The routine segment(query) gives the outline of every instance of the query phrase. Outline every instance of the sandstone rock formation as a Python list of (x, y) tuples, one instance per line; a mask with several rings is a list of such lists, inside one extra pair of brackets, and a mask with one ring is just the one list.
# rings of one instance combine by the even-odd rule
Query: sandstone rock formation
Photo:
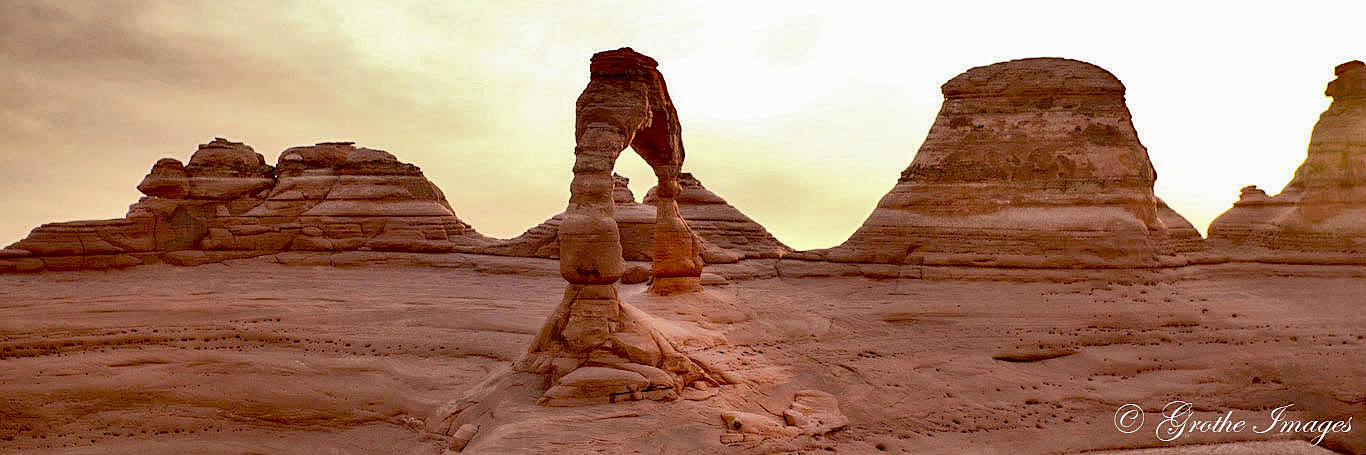
[(133, 204), (124, 219), (54, 223), (37, 227), (28, 237), (10, 246), (8, 256), (0, 259), (0, 270), (95, 269), (163, 262), (192, 264), (285, 251), (346, 251), (353, 250), (419, 252), (474, 251), (492, 242), (456, 217), (440, 190), (423, 176), (418, 167), (398, 161), (392, 154), (343, 142), (291, 148), (282, 153), (278, 167), (267, 166), (263, 157), (247, 145), (219, 138), (200, 146), (185, 165), (171, 158), (159, 160), (137, 188), (148, 196)]
[(848, 425), (849, 419), (840, 412), (837, 398), (826, 392), (815, 390), (800, 390), (795, 393), (793, 403), (782, 414), (782, 422), (770, 416), (740, 411), (727, 411), (722, 413), (721, 418), (727, 432), (719, 438), (726, 444), (745, 443), (754, 443), (766, 440), (792, 438), (802, 434), (817, 436), (841, 429)]
[(1239, 199), (1232, 208), (1214, 220), (1208, 230), (1211, 243), (1235, 258), (1282, 262), (1364, 262), (1360, 255), (1366, 252), (1366, 65), (1359, 60), (1336, 66), (1334, 80), (1328, 84), (1325, 95), (1332, 98), (1332, 102), (1313, 128), (1305, 161), (1296, 171), (1291, 181), (1273, 198), (1254, 186), (1243, 187)]
[(703, 369), (678, 350), (650, 316), (619, 300), (617, 283), (625, 269), (614, 201), (626, 196), (616, 188), (611, 172), (619, 153), (631, 145), (653, 169), (659, 181), (656, 194), (650, 291), (662, 295), (699, 291), (702, 262), (700, 245), (681, 217), (674, 199), (680, 192), (678, 177), (684, 158), (680, 124), (655, 61), (628, 48), (594, 54), (590, 63), (591, 79), (577, 103), (575, 163), (569, 204), (558, 230), (561, 275), (568, 283), (561, 304), (552, 312), (527, 353), (515, 366), (515, 371), (548, 375), (552, 385), (542, 396), (541, 404), (567, 406), (643, 399), (674, 399), (681, 388), (696, 381), (716, 382)]
[(922, 147), (892, 189), (865, 222), (844, 244), (826, 251), (805, 252), (795, 257), (845, 262), (1060, 268), (1089, 267), (1143, 267), (1184, 264), (1178, 255), (1203, 248), (1202, 240), (1193, 227), (1153, 195), (1155, 172), (1138, 138), (1124, 100), (1125, 87), (1110, 73), (1089, 63), (1059, 58), (1033, 58), (974, 68), (943, 84), (944, 104)]
[[(792, 250), (774, 237), (762, 226), (741, 212), (722, 198), (706, 188), (690, 173), (680, 173), (678, 180), (682, 190), (675, 198), (682, 216), (701, 239), (740, 259), (762, 258), (767, 259), (779, 258)], [(643, 200), (646, 205), (654, 205), (658, 187), (649, 190)], [(726, 262), (719, 258), (714, 261), (708, 257), (708, 262)]]
[[(760, 225), (705, 187), (690, 173), (683, 172), (677, 177), (682, 190), (674, 199), (682, 216), (696, 236), (706, 263), (730, 263), (745, 259), (775, 259), (791, 251)], [(623, 258), (629, 261), (648, 261), (652, 259), (656, 199), (654, 195), (656, 188), (650, 188), (642, 203), (638, 203), (628, 186), (629, 178), (614, 174), (614, 216), (619, 228)], [(497, 243), (484, 250), (491, 254), (514, 256), (559, 258), (558, 230), (564, 216), (562, 212), (517, 237)]]
[[(629, 261), (649, 261), (653, 253), (652, 240), (656, 215), (654, 206), (637, 203), (629, 187), (629, 179), (613, 173), (613, 190), (614, 218), (618, 226), (623, 258)], [(560, 258), (560, 248), (558, 234), (565, 215), (562, 211), (517, 237), (495, 243), (483, 250), (490, 254), (525, 257)]]

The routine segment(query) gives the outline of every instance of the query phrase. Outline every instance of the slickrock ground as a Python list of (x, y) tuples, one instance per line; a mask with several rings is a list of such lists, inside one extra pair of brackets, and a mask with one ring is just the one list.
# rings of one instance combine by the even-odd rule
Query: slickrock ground
[(1156, 175), (1144, 146), (1139, 141), (1124, 100), (1125, 86), (1108, 71), (1085, 62), (1058, 58), (1030, 58), (969, 69), (941, 86), (945, 103), (911, 164), (861, 227), (842, 246), (803, 254), (806, 258), (840, 262), (1061, 268), (1080, 267), (1102, 268), (1185, 265), (1184, 254), (1204, 249), (1197, 230), (1152, 194)]
[[(1291, 415), (1301, 419), (1355, 416), (1353, 433), (1332, 435), (1321, 445), (1366, 454), (1366, 387), (1366, 315), (1360, 311), (1366, 269), (1358, 267), (1227, 264), (1153, 274), (1116, 273), (1104, 281), (1055, 282), (1022, 271), (994, 281), (871, 280), (857, 277), (743, 280), (706, 288), (707, 294), (743, 304), (707, 307), (645, 297), (644, 285), (622, 286), (622, 299), (662, 319), (704, 319), (725, 334), (742, 384), (723, 386), (715, 397), (669, 402), (642, 401), (573, 408), (537, 407), (535, 394), (503, 397), (498, 404), (501, 426), (480, 428), (464, 453), (751, 453), (806, 447), (802, 453), (1071, 453), (1161, 446), (1151, 432), (1155, 412), (1174, 398), (1195, 402), (1205, 419), (1230, 409), (1250, 424), (1263, 423), (1269, 408), (1294, 402)], [(118, 270), (0, 276), (0, 453), (440, 453), (446, 441), (423, 440), (425, 423), (442, 406), (521, 356), (565, 286), (552, 260), (505, 258), (518, 274), (492, 274), (431, 266), (298, 267), (245, 259), (193, 267), (157, 265)], [(848, 427), (801, 444), (723, 443), (722, 412), (740, 411), (768, 417), (781, 412), (803, 388), (834, 394)], [(1256, 440), (1264, 442), (1133, 453), (1328, 453), (1303, 441), (1313, 436), (1244, 434), (1184, 436), (1178, 444)], [(1138, 403), (1149, 412), (1147, 427), (1129, 436), (1114, 430), (1113, 414), (1122, 403)]]
[(1229, 253), (1233, 258), (1296, 263), (1361, 263), (1366, 252), (1366, 181), (1366, 63), (1353, 61), (1335, 67), (1336, 79), (1330, 82), (1325, 92), (1333, 101), (1314, 126), (1304, 163), (1297, 169), (1293, 178), (1278, 195), (1269, 198), (1263, 190), (1251, 186), (1243, 188), (1234, 207), (1213, 221), (1208, 230), (1211, 243)]

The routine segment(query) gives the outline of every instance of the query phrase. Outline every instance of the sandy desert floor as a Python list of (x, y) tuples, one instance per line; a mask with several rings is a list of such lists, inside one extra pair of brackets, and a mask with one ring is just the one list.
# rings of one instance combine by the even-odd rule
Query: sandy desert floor
[[(1133, 453), (1319, 453), (1366, 450), (1366, 268), (1256, 265), (1224, 265), (1140, 278), (1100, 281), (987, 281), (875, 280), (863, 278), (775, 278), (708, 287), (708, 294), (729, 304), (697, 308), (643, 296), (642, 285), (623, 286), (624, 299), (656, 316), (701, 318), (725, 335), (732, 368), (757, 381), (700, 401), (636, 402), (576, 408), (546, 408), (523, 396), (500, 405), (502, 427), (481, 429), (467, 453), (764, 453), (772, 446), (721, 444), (721, 410), (780, 413), (798, 389), (819, 389), (836, 395), (851, 425), (805, 445), (801, 453), (1073, 453), (1181, 446)], [(532, 265), (544, 273), (518, 275), (404, 266), (304, 267), (242, 261), (194, 267), (150, 266), (110, 272), (64, 272), (0, 276), (0, 453), (441, 453), (443, 441), (424, 438), (421, 429), (440, 407), (519, 357), (564, 290), (551, 261)], [(1304, 419), (1356, 418), (1353, 432), (1331, 434), (1317, 447), (1305, 443), (1316, 434), (1189, 434), (1165, 444), (1150, 431), (1163, 405), (1177, 399), (1193, 402), (1202, 419), (1230, 412), (1252, 424), (1264, 423), (1271, 408), (1294, 403), (1287, 416)], [(1127, 402), (1147, 410), (1148, 426), (1130, 435), (1115, 430), (1113, 415)]]

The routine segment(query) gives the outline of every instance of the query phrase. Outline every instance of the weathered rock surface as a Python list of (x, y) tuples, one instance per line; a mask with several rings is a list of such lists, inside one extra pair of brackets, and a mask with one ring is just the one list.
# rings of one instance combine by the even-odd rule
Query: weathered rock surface
[[(763, 227), (713, 192), (707, 189), (690, 173), (679, 174), (678, 182), (682, 189), (675, 198), (682, 216), (699, 237), (726, 253), (738, 256), (737, 259), (778, 258), (792, 250), (774, 237)], [(643, 200), (646, 205), (652, 205), (655, 201), (657, 187), (649, 190)], [(711, 261), (707, 262), (727, 262), (723, 260)]]
[[(767, 230), (711, 191), (706, 189), (691, 173), (680, 173), (677, 179), (682, 191), (674, 199), (682, 216), (700, 243), (704, 260), (708, 263), (732, 263), (743, 259), (766, 258), (778, 258), (792, 250), (772, 236)], [(642, 203), (636, 201), (629, 187), (629, 179), (614, 174), (614, 218), (618, 225), (623, 258), (629, 261), (648, 261), (652, 259), (656, 200), (653, 186), (647, 193)], [(531, 257), (559, 258), (558, 230), (564, 216), (561, 212), (517, 237), (499, 242), (485, 249), (490, 254)]]
[[(425, 178), (416, 166), (400, 162), (390, 154), (342, 142), (287, 149), (281, 156), (279, 167), (271, 167), (250, 146), (218, 138), (199, 147), (186, 165), (169, 158), (159, 160), (137, 188), (148, 196), (132, 205), (124, 219), (52, 223), (35, 228), (28, 237), (10, 246), (12, 250), (25, 252), (26, 271), (112, 268), (162, 262), (189, 265), (287, 251), (324, 251), (463, 252), (476, 250), (492, 242), (456, 217), (440, 190)], [(19, 271), (18, 259), (0, 257), (0, 271)]]
[(795, 394), (793, 404), (783, 413), (784, 419), (788, 425), (796, 426), (809, 434), (824, 434), (847, 426), (849, 420), (839, 410), (837, 398), (829, 393), (817, 390), (801, 390)]
[[(727, 432), (720, 436), (720, 442), (727, 444), (756, 444), (760, 442), (790, 440), (799, 435), (820, 436), (846, 427), (850, 420), (839, 411), (838, 400), (833, 395), (819, 390), (800, 390), (795, 393), (793, 401), (789, 408), (783, 411), (781, 420), (771, 416), (741, 411), (725, 411), (721, 413), (721, 420)], [(802, 445), (785, 444), (789, 448), (798, 448)]]
[[(614, 207), (614, 218), (618, 227), (623, 259), (630, 261), (650, 261), (652, 253), (652, 239), (656, 215), (655, 207), (637, 202), (629, 187), (629, 179), (614, 173), (612, 196)], [(516, 237), (498, 242), (485, 248), (484, 252), (498, 255), (527, 257), (560, 258), (558, 231), (566, 213), (561, 212)]]
[(479, 428), (477, 425), (469, 424), (465, 424), (458, 428), (452, 436), (446, 447), (450, 450), (458, 452), (464, 449), (477, 433)]
[[(514, 371), (546, 376), (553, 385), (541, 396), (540, 405), (573, 406), (645, 399), (674, 400), (684, 386), (699, 381), (717, 384), (699, 365), (678, 349), (653, 318), (619, 299), (617, 283), (627, 269), (615, 203), (633, 199), (620, 177), (610, 174), (620, 153), (629, 146), (644, 158), (659, 179), (650, 239), (650, 293), (661, 295), (701, 292), (702, 254), (700, 243), (681, 216), (674, 200), (680, 193), (678, 178), (684, 157), (680, 124), (655, 60), (627, 48), (595, 54), (590, 63), (591, 80), (577, 102), (577, 145), (569, 205), (557, 229), (561, 276), (568, 282), (561, 302), (550, 314), (524, 357), (514, 364)], [(647, 223), (648, 218), (625, 223)]]
[(1065, 268), (1086, 267), (1143, 267), (1183, 263), (1178, 255), (1203, 248), (1202, 240), (1190, 224), (1166, 207), (1152, 192), (1156, 174), (1133, 126), (1124, 99), (1125, 88), (1111, 73), (1089, 63), (1059, 58), (1033, 58), (974, 68), (943, 84), (944, 104), (922, 147), (893, 188), (850, 239), (830, 250), (805, 253), (798, 256), (840, 262)]
[(739, 411), (726, 411), (721, 414), (722, 423), (728, 429), (727, 433), (721, 436), (721, 442), (728, 444), (747, 442), (751, 443), (773, 438), (790, 438), (802, 433), (798, 427), (786, 425), (773, 417), (754, 413)]
[[(1117, 404), (1132, 402), (1156, 411), (1175, 397), (1208, 406), (1207, 421), (1229, 410), (1249, 424), (1265, 425), (1266, 412), (1253, 409), (1257, 403), (1289, 404), (1293, 420), (1356, 418), (1350, 433), (1332, 433), (1318, 446), (1362, 454), (1366, 356), (1358, 337), (1366, 323), (1360, 296), (1366, 295), (1366, 267), (1231, 263), (1192, 270), (1163, 270), (1160, 280), (1047, 282), (952, 280), (891, 283), (854, 279), (740, 281), (724, 292), (756, 317), (727, 319), (710, 327), (728, 338), (722, 354), (689, 352), (740, 376), (746, 382), (707, 388), (718, 395), (695, 402), (689, 387), (673, 402), (636, 401), (587, 407), (546, 407), (535, 404), (549, 384), (540, 376), (521, 375), (527, 386), (486, 400), (491, 417), (469, 407), (446, 426), (438, 411), (517, 359), (554, 305), (543, 297), (563, 288), (555, 261), (473, 255), (348, 252), (299, 254), (490, 258), (544, 264), (543, 273), (492, 274), (445, 266), (288, 267), (252, 259), (199, 268), (139, 267), (124, 271), (0, 276), (0, 308), (7, 338), (0, 346), (0, 395), (6, 399), (0, 453), (297, 453), (301, 447), (314, 452), (440, 454), (470, 428), (479, 427), (463, 454), (1030, 453), (1084, 453), (1155, 445), (1151, 429), (1127, 436), (1112, 427)], [(850, 427), (816, 440), (834, 450), (786, 442), (772, 451), (756, 451), (751, 443), (728, 445), (720, 414), (734, 409), (782, 421), (798, 390), (819, 389), (835, 395)], [(1318, 434), (1191, 433), (1176, 443), (1217, 454), (1221, 443), (1250, 439), (1294, 442), (1306, 447)], [(625, 301), (666, 322), (680, 322), (675, 299), (623, 291)], [(1076, 348), (1076, 355), (1016, 364), (990, 359), (1004, 350), (1038, 349), (1040, 345)], [(788, 373), (761, 384), (751, 383), (759, 365)], [(413, 431), (413, 417), (452, 442)], [(1266, 447), (1237, 453), (1311, 453)]]
[(1211, 244), (1234, 258), (1311, 263), (1366, 262), (1360, 255), (1366, 252), (1366, 65), (1359, 60), (1338, 65), (1335, 71), (1336, 79), (1329, 83), (1325, 92), (1333, 101), (1313, 128), (1305, 161), (1296, 171), (1291, 181), (1273, 198), (1254, 186), (1242, 188), (1239, 199), (1231, 209), (1214, 220), (1208, 230)]

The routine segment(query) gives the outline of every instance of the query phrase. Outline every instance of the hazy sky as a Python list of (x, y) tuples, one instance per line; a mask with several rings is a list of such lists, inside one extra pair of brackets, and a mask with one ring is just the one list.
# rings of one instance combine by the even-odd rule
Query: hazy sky
[[(512, 237), (564, 209), (572, 161), (574, 101), (587, 82), (587, 61), (593, 52), (627, 46), (658, 59), (681, 117), (688, 157), (685, 169), (790, 245), (800, 249), (834, 246), (849, 237), (912, 159), (941, 104), (940, 84), (968, 68), (1016, 58), (1054, 56), (1084, 60), (1106, 68), (1123, 80), (1135, 124), (1158, 172), (1156, 192), (1202, 231), (1249, 183), (1277, 193), (1304, 159), (1310, 128), (1329, 101), (1322, 93), (1336, 64), (1366, 57), (1360, 19), (1366, 16), (1366, 2), (914, 2), (609, 2), (86, 1), (56, 2), (2, 0), (0, 6), (0, 245), (9, 244), (43, 222), (121, 217), (139, 195), (135, 186), (160, 156), (187, 160), (196, 145), (220, 136), (250, 144), (273, 164), (283, 148), (339, 139), (386, 150), (419, 167), (442, 188), (460, 217), (488, 236)], [(653, 182), (647, 167), (629, 151), (617, 164), (639, 198)]]

